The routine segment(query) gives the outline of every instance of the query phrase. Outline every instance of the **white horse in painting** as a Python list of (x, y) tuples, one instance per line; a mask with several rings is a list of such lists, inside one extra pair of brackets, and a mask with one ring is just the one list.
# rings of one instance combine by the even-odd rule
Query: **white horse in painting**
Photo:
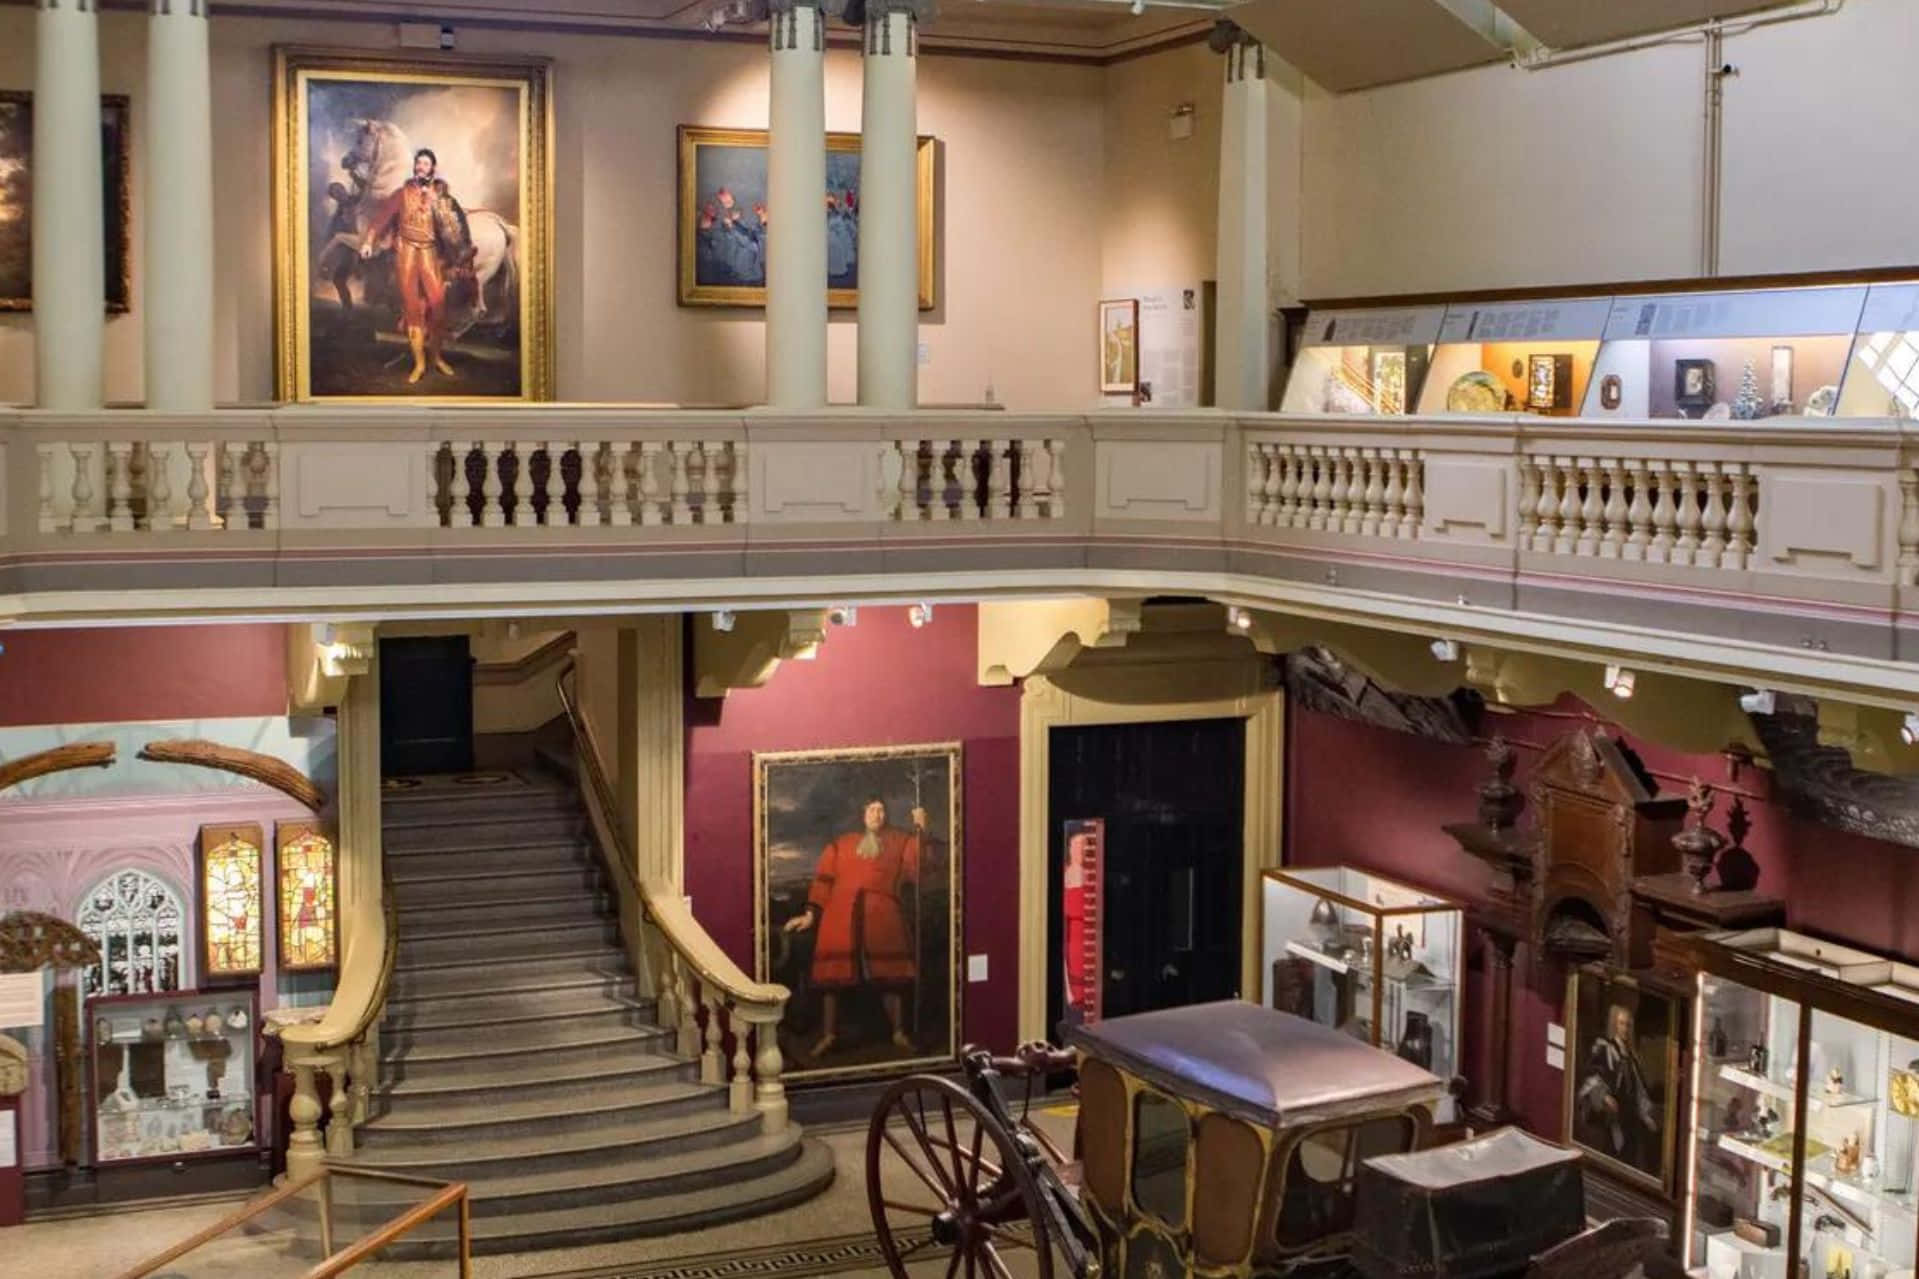
[[(357, 212), (357, 230), (364, 238), (370, 211), (411, 179), (415, 149), (403, 129), (390, 121), (366, 118), (353, 121), (353, 142), (340, 164), (365, 191)], [(518, 228), (497, 213), (484, 209), (464, 208), (465, 220), (473, 252), (471, 264), (475, 286), (475, 320), (487, 316), (487, 287), (497, 277), (503, 277), (502, 300), (507, 309), (518, 279)]]

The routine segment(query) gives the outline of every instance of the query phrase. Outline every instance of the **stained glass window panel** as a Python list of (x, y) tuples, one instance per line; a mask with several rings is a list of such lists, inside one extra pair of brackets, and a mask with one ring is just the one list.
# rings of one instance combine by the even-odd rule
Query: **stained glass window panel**
[(262, 857), (259, 845), (230, 833), (205, 851), (203, 869), (206, 977), (259, 973), (263, 966), (264, 944), (262, 912)]
[(75, 924), (101, 945), (102, 963), (87, 970), (84, 978), (86, 996), (140, 994), (178, 989), (181, 984), (181, 926), (184, 912), (179, 897), (167, 884), (147, 872), (129, 869), (116, 872), (101, 881), (83, 899), (75, 916)]
[(280, 966), (284, 970), (329, 968), (336, 964), (337, 913), (334, 844), (316, 832), (305, 832), (281, 844), (278, 861)]

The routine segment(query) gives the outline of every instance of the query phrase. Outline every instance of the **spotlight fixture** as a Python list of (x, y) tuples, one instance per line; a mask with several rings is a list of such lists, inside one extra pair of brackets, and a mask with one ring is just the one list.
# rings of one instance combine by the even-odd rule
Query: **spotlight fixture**
[(1904, 717), (1901, 729), (1901, 738), (1904, 744), (1908, 746), (1919, 745), (1919, 712), (1908, 712)]
[(1604, 687), (1622, 700), (1632, 698), (1636, 684), (1636, 672), (1616, 664), (1608, 664), (1605, 670)]
[(911, 626), (916, 629), (922, 628), (931, 623), (933, 613), (933, 605), (929, 602), (920, 602), (908, 607), (907, 617)]
[(1229, 624), (1235, 629), (1242, 631), (1247, 631), (1251, 629), (1253, 622), (1252, 614), (1246, 609), (1235, 606), (1228, 609), (1227, 616)]
[(1432, 640), (1430, 650), (1435, 660), (1442, 663), (1456, 663), (1460, 657), (1458, 641), (1446, 638)]
[(711, 619), (712, 628), (719, 632), (733, 632), (736, 622), (735, 611), (723, 609), (712, 612)]
[(1775, 690), (1764, 689), (1740, 695), (1739, 705), (1745, 713), (1757, 715), (1771, 715), (1776, 712), (1777, 696)]
[(827, 620), (837, 626), (852, 626), (856, 624), (857, 618), (857, 610), (855, 606), (847, 605), (836, 605), (830, 607), (827, 612)]
[(1135, 16), (1143, 15), (1146, 9), (1146, 5), (1145, 0), (1133, 0), (1131, 7), (1131, 13)]

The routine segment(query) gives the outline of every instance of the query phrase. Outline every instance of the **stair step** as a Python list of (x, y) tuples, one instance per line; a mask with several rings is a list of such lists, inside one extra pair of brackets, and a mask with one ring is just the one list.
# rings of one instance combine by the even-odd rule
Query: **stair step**
[[(431, 1062), (416, 1072), (405, 1063), (384, 1063), (375, 1091), (388, 1114), (403, 1110), (395, 1122), (432, 1119), (438, 1125), (457, 1112), (479, 1123), (524, 1100), (536, 1105), (578, 1094), (691, 1080), (699, 1064), (660, 1052), (658, 1039), (635, 1038), (581, 1048), (571, 1052), (477, 1060), (463, 1066), (456, 1062)], [(505, 1090), (507, 1097), (491, 1095)]]
[[(509, 1102), (486, 1108), (487, 1115), (460, 1112), (441, 1124), (382, 1115), (360, 1126), (357, 1158), (372, 1166), (436, 1176), (496, 1176), (583, 1167), (626, 1154), (657, 1153), (721, 1146), (759, 1133), (759, 1112), (731, 1113), (724, 1090), (709, 1086), (681, 1083), (634, 1089), (606, 1089), (563, 1108), (551, 1103)], [(496, 1117), (504, 1109), (511, 1119)]]
[(640, 999), (622, 991), (608, 991), (598, 982), (586, 985), (439, 1000), (411, 1001), (396, 1006), (390, 1003), (382, 1028), (382, 1043), (408, 1040), (417, 1044), (474, 1031), (489, 1038), (519, 1033), (518, 1026), (564, 1021), (578, 1025), (623, 1024), (642, 1027), (653, 1026), (657, 1007), (651, 999)]
[(390, 850), (404, 850), (456, 847), (477, 843), (516, 843), (577, 837), (585, 831), (584, 817), (578, 813), (550, 812), (529, 814), (476, 814), (422, 821), (382, 821), (383, 843)]
[(632, 981), (631, 969), (622, 955), (608, 948), (598, 948), (588, 953), (540, 957), (503, 966), (490, 962), (419, 966), (410, 970), (396, 970), (388, 1004), (536, 991), (589, 987), (612, 993), (626, 989)]
[(595, 1059), (616, 1061), (627, 1052), (670, 1056), (667, 1032), (658, 1026), (637, 1027), (616, 1022), (582, 1025), (569, 1019), (525, 1024), (509, 1032), (472, 1027), (459, 1036), (449, 1032), (418, 1041), (403, 1033), (382, 1035), (382, 1064), (390, 1078), (419, 1082), (455, 1071), (462, 1080), (473, 1072), (525, 1060), (555, 1069), (590, 1063)]
[(578, 789), (549, 781), (544, 777), (525, 785), (460, 789), (432, 788), (388, 793), (382, 801), (382, 819), (400, 822), (418, 823), (446, 816), (457, 817), (496, 811), (519, 813), (576, 811), (580, 803)]
[(594, 865), (597, 861), (591, 849), (578, 840), (479, 847), (455, 847), (408, 851), (388, 849), (388, 865), (396, 882), (435, 879), (448, 874), (500, 873), (537, 870), (554, 871)]
[[(589, 962), (597, 959), (610, 964), (619, 960), (620, 952), (611, 935), (585, 936), (560, 942), (538, 934), (527, 934), (505, 939), (476, 955), (470, 944), (463, 944), (445, 953), (430, 951), (423, 953), (402, 941), (396, 961), (396, 975), (452, 968), (486, 968), (499, 975), (506, 967), (529, 961), (572, 959)], [(456, 939), (462, 943), (470, 943), (470, 939)]]
[(601, 880), (597, 863), (584, 859), (576, 864), (523, 866), (510, 869), (473, 869), (468, 867), (437, 869), (429, 863), (418, 862), (393, 870), (395, 904), (403, 909), (413, 905), (451, 907), (466, 904), (486, 904), (521, 896), (543, 896), (558, 892), (598, 892)]
[(487, 902), (464, 902), (452, 905), (430, 900), (415, 901), (398, 907), (399, 935), (404, 939), (478, 932), (546, 922), (583, 922), (613, 915), (612, 901), (603, 893), (585, 890), (576, 884), (555, 892), (502, 893), (498, 900)]
[(457, 1143), (533, 1133), (590, 1133), (610, 1123), (633, 1122), (689, 1110), (725, 1109), (725, 1089), (713, 1083), (699, 1083), (694, 1062), (634, 1052), (627, 1071), (605, 1066), (582, 1068), (575, 1074), (526, 1075), (522, 1081), (467, 1087), (445, 1078), (419, 1087), (439, 1087), (439, 1091), (398, 1091), (417, 1087), (409, 1082), (373, 1090), (377, 1117), (360, 1126), (366, 1145)]
[(568, 953), (597, 946), (617, 947), (619, 936), (617, 922), (606, 918), (590, 918), (581, 922), (532, 922), (524, 925), (487, 930), (419, 935), (400, 925), (397, 963), (402, 968), (443, 961), (502, 962), (518, 957), (533, 957), (554, 953)]

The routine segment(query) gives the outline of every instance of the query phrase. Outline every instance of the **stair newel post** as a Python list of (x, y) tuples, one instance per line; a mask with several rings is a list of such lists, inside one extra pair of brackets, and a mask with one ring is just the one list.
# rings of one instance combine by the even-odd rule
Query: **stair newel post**
[(749, 1048), (750, 1024), (740, 1016), (737, 1005), (728, 1004), (727, 1022), (734, 1039), (734, 1051), (732, 1059), (732, 1074), (729, 1084), (729, 1110), (735, 1114), (744, 1114), (752, 1107), (752, 1058)]
[(752, 1025), (757, 1053), (755, 1106), (761, 1112), (763, 1132), (771, 1133), (783, 1130), (787, 1123), (788, 1108), (783, 1079), (783, 1057), (778, 1042), (778, 1027), (784, 1012), (783, 1008), (773, 1010), (773, 1020), (756, 1020)]
[(319, 1167), (324, 1155), (319, 1128), (323, 1112), (317, 1089), (316, 1071), (326, 1065), (323, 1058), (301, 1056), (289, 1058), (287, 1063), (294, 1073), (294, 1093), (289, 1105), (289, 1116), (292, 1127), (287, 1154), (287, 1177), (297, 1181)]
[(352, 1090), (359, 1085), (358, 1059), (349, 1047), (324, 1059), (324, 1068), (333, 1080), (333, 1092), (325, 1128), (325, 1152), (330, 1157), (350, 1157), (354, 1151)]
[(723, 1027), (723, 1002), (707, 982), (701, 981), (700, 1003), (705, 1013), (704, 1050), (701, 1056), (701, 1081), (710, 1084), (724, 1083), (726, 1079), (722, 1047)]

